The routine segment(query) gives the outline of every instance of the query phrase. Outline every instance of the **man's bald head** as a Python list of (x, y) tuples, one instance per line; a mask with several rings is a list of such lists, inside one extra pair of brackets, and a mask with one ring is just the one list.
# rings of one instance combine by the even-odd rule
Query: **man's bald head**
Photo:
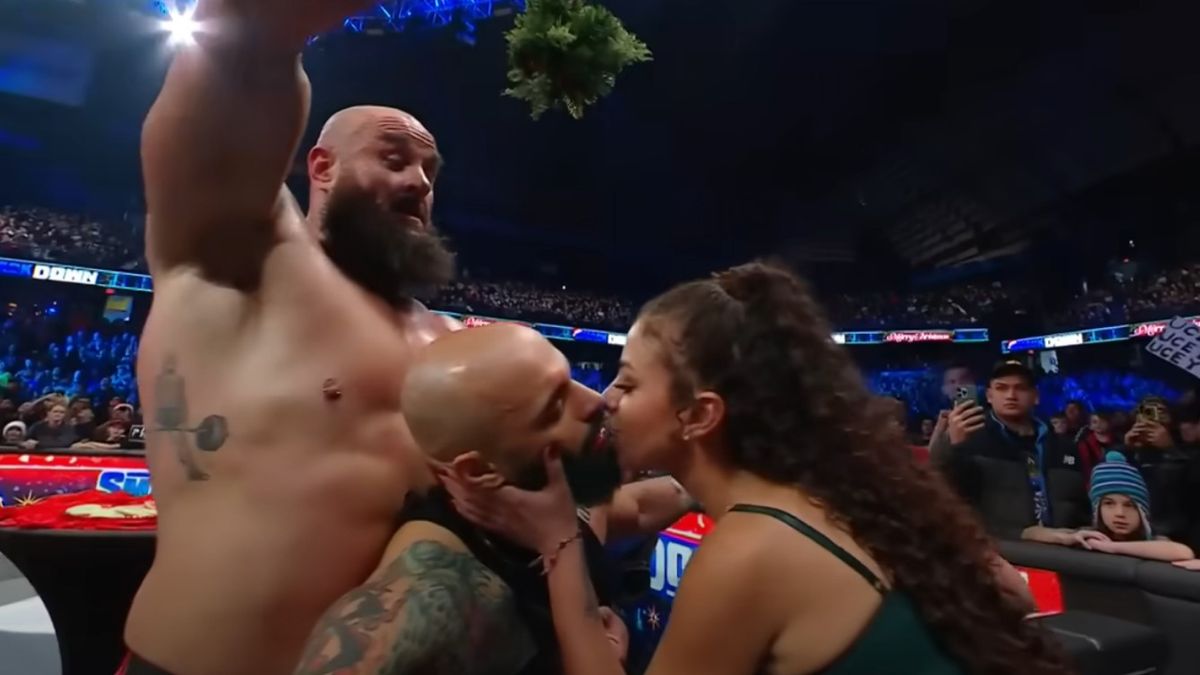
[(400, 309), (409, 306), (412, 297), (427, 294), (454, 277), (454, 260), (432, 224), (433, 190), (442, 162), (432, 135), (415, 117), (397, 109), (375, 106), (357, 106), (335, 113), (326, 123), (317, 142), (308, 155), (308, 172), (310, 181), (309, 230), (321, 242), (330, 259), (352, 280), (368, 291)]
[(450, 333), (424, 348), (410, 367), (403, 386), (403, 412), (410, 430), (418, 444), (429, 456), (440, 461), (450, 461), (462, 453), (474, 451), (493, 460), (503, 444), (502, 429), (509, 419), (528, 412), (530, 394), (542, 383), (557, 385), (548, 381), (570, 372), (565, 359), (546, 339), (531, 329), (510, 324), (493, 325)]
[[(336, 183), (348, 177), (365, 188), (387, 189), (419, 198), (431, 197), (433, 183), (442, 161), (433, 135), (414, 115), (398, 109), (380, 106), (353, 106), (334, 113), (326, 122), (307, 158), (311, 192), (310, 212), (320, 211)], [(397, 176), (388, 186), (383, 184), (387, 174), (380, 172), (371, 172), (371, 168), (382, 168)], [(393, 195), (380, 195), (390, 201)]]
[(391, 133), (410, 136), (419, 143), (436, 149), (436, 143), (432, 135), (416, 117), (402, 110), (380, 106), (353, 106), (334, 113), (326, 122), (317, 141), (317, 146), (335, 151), (351, 147), (356, 143), (361, 143), (366, 138), (382, 133)]
[(422, 350), (407, 374), (402, 391), (402, 408), (412, 436), (426, 455), (463, 479), (485, 485), (507, 483), (537, 491), (548, 481), (541, 452), (550, 446), (560, 451), (569, 487), (581, 505), (595, 505), (608, 500), (621, 481), (621, 472), (603, 422), (604, 401), (599, 394), (571, 380), (569, 362), (543, 337), (531, 329), (509, 324), (498, 324), (447, 334)]

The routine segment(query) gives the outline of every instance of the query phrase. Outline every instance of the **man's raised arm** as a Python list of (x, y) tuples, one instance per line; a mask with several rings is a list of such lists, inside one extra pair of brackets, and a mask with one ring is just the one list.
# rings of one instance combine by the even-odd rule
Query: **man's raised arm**
[(274, 219), (290, 202), (282, 186), (307, 119), (310, 89), (298, 57), (306, 39), (365, 3), (360, 0), (200, 0), (195, 16), (199, 26), (195, 45), (182, 46), (143, 127), (142, 156), (149, 220), (146, 250), (153, 271), (157, 274), (189, 264), (222, 281), (241, 283), (254, 273), (275, 238)]

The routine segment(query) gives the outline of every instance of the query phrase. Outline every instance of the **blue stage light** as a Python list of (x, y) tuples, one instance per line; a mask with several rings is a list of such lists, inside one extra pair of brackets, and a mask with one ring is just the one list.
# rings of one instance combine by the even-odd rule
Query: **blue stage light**
[[(506, 15), (525, 10), (526, 0), (388, 0), (373, 3), (366, 9), (346, 19), (343, 23), (343, 30), (350, 33), (379, 34), (402, 32), (412, 28), (430, 28), (458, 26), (460, 22), (473, 22)], [(151, 0), (147, 3), (153, 10), (164, 17), (164, 27), (171, 32), (173, 44), (185, 44), (190, 43), (198, 27), (192, 17), (196, 0)], [(474, 30), (458, 31), (474, 40)]]
[[(525, 9), (525, 0), (390, 0), (375, 3), (368, 9), (344, 20), (344, 31), (352, 33), (381, 34), (401, 32), (415, 28), (431, 28), (456, 26), (465, 21), (470, 26), (472, 22), (511, 14)], [(473, 42), (474, 30), (458, 31), (460, 40), (467, 36)]]

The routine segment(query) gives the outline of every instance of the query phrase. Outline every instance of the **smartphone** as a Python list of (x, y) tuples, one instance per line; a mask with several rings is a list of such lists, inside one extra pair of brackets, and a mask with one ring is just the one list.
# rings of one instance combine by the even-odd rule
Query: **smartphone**
[(1165, 409), (1160, 405), (1152, 403), (1139, 405), (1134, 416), (1137, 422), (1151, 422), (1157, 424), (1161, 424), (1165, 416)]
[(960, 386), (956, 388), (954, 400), (954, 404), (956, 407), (960, 404), (968, 401), (973, 403), (977, 403), (977, 392), (975, 386)]

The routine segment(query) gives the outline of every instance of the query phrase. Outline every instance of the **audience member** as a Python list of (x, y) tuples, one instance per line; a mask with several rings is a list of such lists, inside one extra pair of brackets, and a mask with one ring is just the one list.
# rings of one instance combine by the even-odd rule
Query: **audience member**
[(119, 443), (125, 439), (129, 429), (134, 422), (134, 410), (132, 406), (126, 403), (116, 403), (111, 407), (110, 420), (96, 427), (90, 438), (94, 441), (106, 443)]
[(22, 446), (26, 439), (26, 426), (24, 422), (18, 421), (10, 421), (3, 427), (3, 445), (18, 447)]
[(1088, 409), (1085, 403), (1079, 400), (1070, 400), (1065, 407), (1064, 411), (1065, 423), (1066, 426), (1065, 433), (1070, 435), (1072, 439), (1077, 441), (1079, 436), (1088, 425), (1089, 421)]
[(1087, 495), (1076, 448), (1059, 440), (1045, 423), (1033, 416), (1038, 397), (1034, 372), (1018, 361), (1005, 361), (994, 367), (986, 395), (991, 410), (981, 415), (976, 404), (964, 400), (949, 417), (949, 433), (953, 444), (948, 453), (934, 458), (935, 465), (941, 468), (965, 499), (976, 508), (989, 531), (1003, 538), (1016, 538), (1032, 530), (1047, 528), (1075, 528), (1088, 521)]
[(1122, 453), (1115, 451), (1108, 453), (1105, 462), (1098, 464), (1093, 471), (1090, 481), (1089, 495), (1092, 508), (1091, 528), (1075, 530), (1042, 528), (1027, 530), (1023, 537), (1034, 541), (1070, 546), (1080, 546), (1089, 550), (1170, 562), (1193, 560), (1195, 556), (1191, 548), (1161, 535), (1156, 536), (1153, 526), (1150, 491), (1140, 472), (1128, 463)]
[(917, 439), (920, 445), (929, 446), (931, 442), (936, 426), (935, 420), (928, 418), (921, 418), (919, 425), (919, 431)]
[[(931, 455), (940, 458), (946, 458), (952, 444), (949, 435), (949, 426), (950, 416), (956, 407), (968, 408), (964, 403), (968, 400), (978, 402), (978, 387), (974, 373), (970, 367), (960, 362), (955, 362), (948, 365), (942, 372), (940, 391), (941, 399), (938, 403), (937, 419), (929, 443)], [(969, 430), (974, 431), (981, 427), (981, 420), (975, 420), (975, 427)], [(942, 459), (934, 459), (935, 463)]]
[(1124, 444), (1121, 450), (1125, 459), (1138, 469), (1148, 485), (1150, 499), (1156, 519), (1153, 524), (1156, 531), (1171, 537), (1184, 536), (1189, 526), (1183, 492), (1187, 478), (1189, 456), (1181, 450), (1172, 430), (1173, 420), (1166, 401), (1157, 397), (1147, 397), (1139, 405), (1135, 413), (1135, 423), (1124, 437)]
[(1089, 481), (1094, 467), (1100, 464), (1109, 451), (1119, 445), (1118, 441), (1119, 435), (1114, 432), (1113, 413), (1106, 411), (1097, 411), (1090, 416), (1088, 428), (1081, 433), (1077, 445), (1083, 473)]
[(67, 448), (74, 444), (79, 438), (74, 427), (67, 418), (68, 411), (67, 406), (60, 403), (54, 403), (49, 409), (45, 419), (35, 424), (29, 429), (25, 447), (29, 449), (41, 448), (46, 449), (58, 449)]
[(1195, 550), (1200, 550), (1200, 407), (1194, 403), (1185, 407), (1181, 414), (1180, 427), (1181, 448), (1186, 454), (1188, 467), (1185, 473), (1184, 485), (1182, 489), (1187, 530), (1184, 540)]
[(91, 438), (95, 432), (96, 428), (94, 411), (89, 406), (78, 410), (71, 418), (71, 422), (80, 438)]
[(1193, 455), (1200, 452), (1200, 406), (1193, 405), (1191, 406), (1183, 406), (1178, 413), (1179, 422), (1178, 427), (1180, 444), (1179, 448)]
[(1055, 413), (1050, 418), (1050, 423), (1053, 433), (1065, 442), (1072, 440), (1075, 436), (1070, 431), (1067, 413)]

